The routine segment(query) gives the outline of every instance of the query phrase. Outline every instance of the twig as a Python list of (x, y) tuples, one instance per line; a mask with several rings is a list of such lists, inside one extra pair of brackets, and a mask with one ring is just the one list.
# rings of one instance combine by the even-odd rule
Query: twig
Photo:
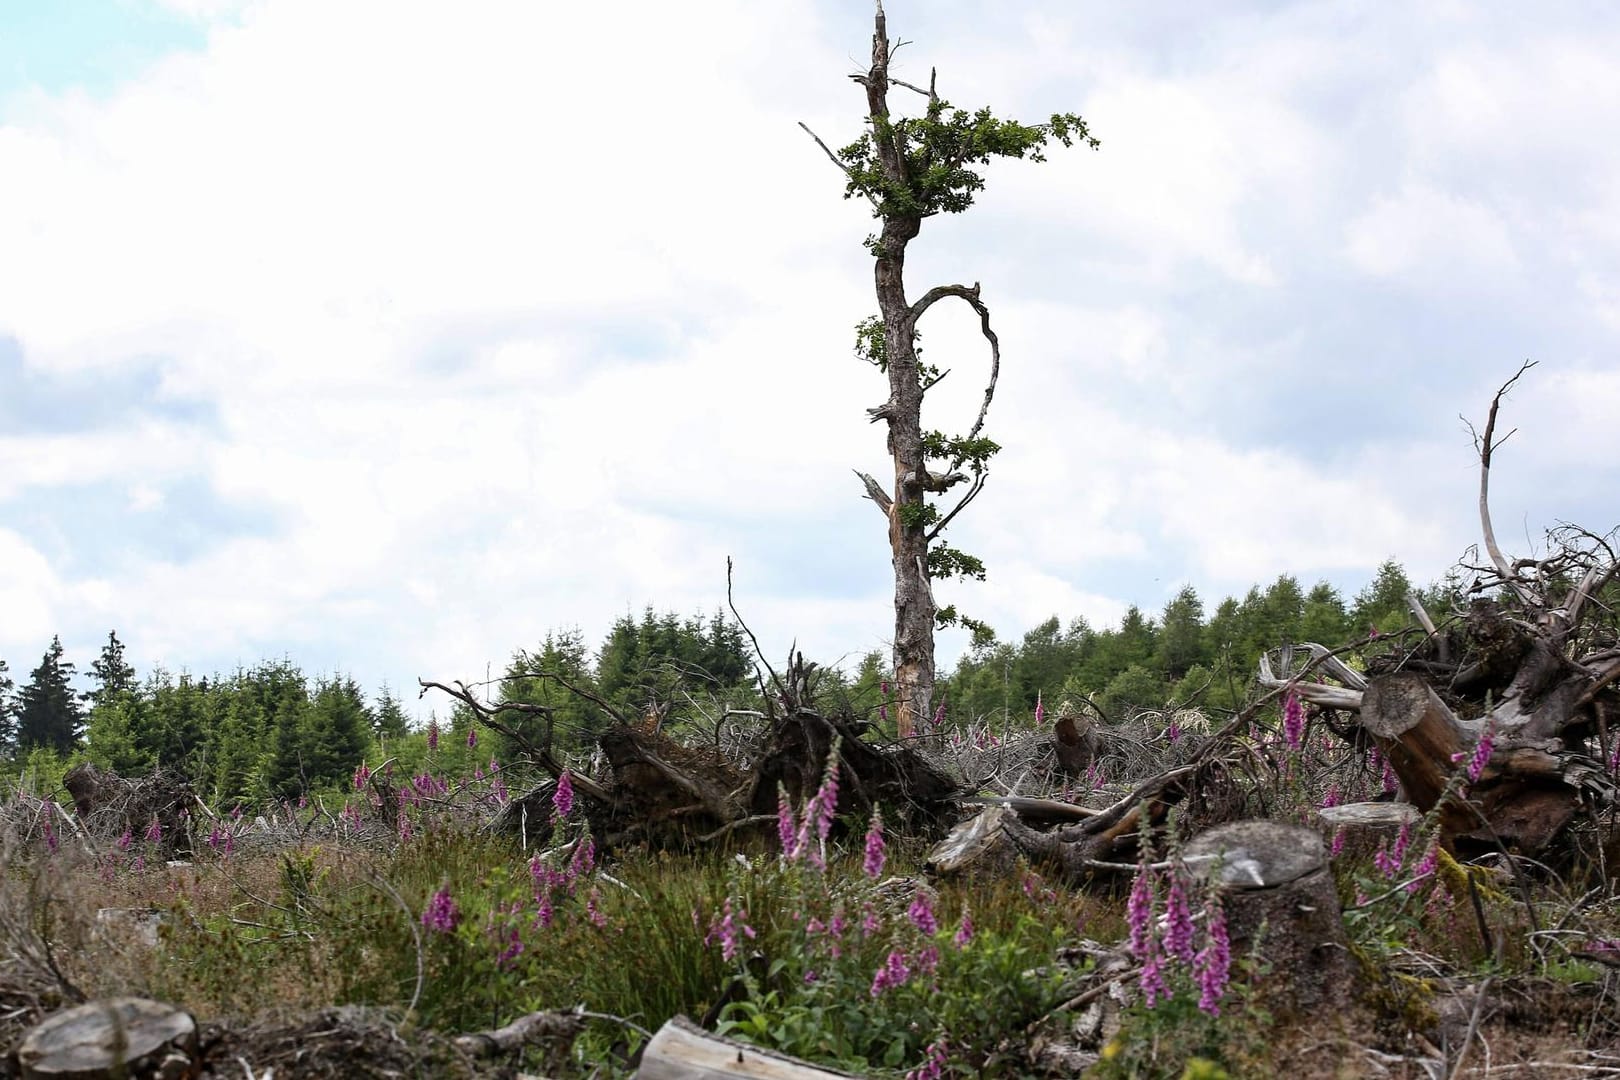
[(733, 598), (733, 559), (728, 555), (726, 562), (727, 572), (727, 602), (730, 610), (752, 643), (761, 663), (770, 675), (772, 683), (781, 694), (786, 692), (780, 679), (763, 652), (755, 635), (737, 610)]
[(1480, 461), (1479, 508), (1483, 538), (1489, 556), (1503, 583), (1509, 587), (1528, 608), (1541, 607), (1540, 598), (1534, 596), (1511, 567), (1497, 543), (1489, 509), (1489, 474), (1493, 451), (1513, 435), (1511, 431), (1498, 442), (1493, 442), (1499, 407), (1504, 394), (1537, 362), (1526, 360), (1512, 377), (1498, 389), (1491, 402), (1483, 435), (1475, 439)]
[(1468, 1027), (1456, 1061), (1450, 1074), (1450, 1080), (1457, 1080), (1461, 1077), (1463, 1067), (1475, 1036), (1478, 1030), (1486, 999), (1486, 993), (1493, 978), (1487, 975), (1476, 990), (1476, 999)]
[(416, 961), (416, 976), (412, 995), (405, 1013), (407, 1021), (415, 1011), (424, 985), (425, 975), (424, 950), (420, 931), (413, 913), (402, 897), (386, 879), (378, 875), (372, 875), (371, 880), (374, 885), (393, 899), (405, 914), (407, 924), (411, 931), (415, 945)]

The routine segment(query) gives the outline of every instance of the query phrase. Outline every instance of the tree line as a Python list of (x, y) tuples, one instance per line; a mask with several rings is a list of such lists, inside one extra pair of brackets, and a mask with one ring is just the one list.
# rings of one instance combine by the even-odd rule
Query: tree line
[[(508, 759), (521, 753), (524, 742), (550, 741), (565, 751), (587, 748), (609, 720), (596, 698), (627, 718), (671, 726), (712, 725), (722, 709), (760, 707), (752, 648), (741, 625), (721, 614), (687, 618), (648, 609), (619, 618), (594, 652), (577, 628), (548, 632), (536, 648), (516, 650), (490, 695), (547, 707), (546, 714), (509, 712), (500, 717), (518, 738), (475, 730), (470, 713), (454, 708), (425, 725), (412, 723), (399, 696), (386, 685), (368, 698), (352, 678), (334, 674), (309, 677), (287, 658), (203, 678), (158, 667), (139, 678), (113, 631), (82, 678), (56, 637), (20, 687), (0, 659), (0, 754), (14, 775), (30, 763), (88, 761), (129, 776), (164, 768), (180, 771), (213, 802), (250, 804), (343, 786), (361, 761), (393, 758), (405, 769), (421, 768), (431, 753), (436, 768), (469, 772), (492, 756)], [(1349, 601), (1325, 581), (1306, 590), (1289, 574), (1218, 603), (1210, 613), (1193, 587), (1185, 586), (1155, 615), (1130, 606), (1117, 627), (1094, 628), (1084, 619), (1050, 619), (1010, 642), (983, 635), (940, 684), (943, 715), (956, 724), (993, 717), (1028, 717), (1041, 697), (1052, 707), (1066, 698), (1091, 703), (1110, 721), (1142, 709), (1197, 707), (1218, 711), (1241, 706), (1262, 650), (1308, 639), (1332, 645), (1409, 626), (1407, 593), (1415, 591), (1437, 612), (1461, 600), (1454, 580), (1416, 591), (1400, 564), (1390, 561)], [(895, 734), (893, 671), (884, 655), (873, 650), (849, 668), (830, 664), (822, 685), (837, 705), (865, 714)]]

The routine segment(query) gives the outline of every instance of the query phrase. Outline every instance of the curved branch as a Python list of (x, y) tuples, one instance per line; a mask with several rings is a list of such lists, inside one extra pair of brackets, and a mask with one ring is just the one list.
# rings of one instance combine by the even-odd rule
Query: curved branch
[[(1501, 400), (1504, 395), (1530, 367), (1535, 366), (1536, 361), (1525, 361), (1514, 375), (1498, 389), (1491, 402), (1484, 433), (1476, 442), (1480, 460), (1480, 476), (1479, 507), (1484, 543), (1493, 564), (1504, 583), (1512, 589), (1522, 602), (1529, 606), (1539, 606), (1539, 601), (1521, 581), (1511, 567), (1496, 541), (1488, 505), (1489, 473), (1493, 451), (1501, 443), (1493, 443), (1495, 427)], [(1502, 441), (1511, 436), (1511, 431)]]
[(987, 470), (981, 470), (974, 476), (972, 485), (953, 509), (941, 518), (937, 524), (928, 533), (926, 539), (931, 545), (943, 530), (983, 489)]
[[(921, 316), (936, 302), (947, 297), (956, 296), (969, 304), (980, 317), (982, 334), (991, 346), (991, 370), (979, 413), (966, 439), (976, 439), (982, 430), (998, 382), (1000, 365), (999, 340), (991, 326), (989, 311), (980, 298), (980, 285), (976, 283), (971, 287), (953, 284), (932, 288), (913, 304), (908, 311), (908, 330), (913, 331)], [(963, 462), (956, 460), (952, 467), (958, 466)]]

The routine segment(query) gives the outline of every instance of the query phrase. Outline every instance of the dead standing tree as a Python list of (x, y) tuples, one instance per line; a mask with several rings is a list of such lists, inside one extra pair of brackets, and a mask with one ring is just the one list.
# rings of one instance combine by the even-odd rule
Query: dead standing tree
[[(1610, 537), (1567, 526), (1553, 533), (1546, 557), (1510, 560), (1497, 544), (1489, 507), (1489, 482), (1494, 453), (1508, 436), (1496, 435), (1501, 400), (1531, 365), (1527, 363), (1493, 395), (1483, 433), (1478, 433), (1480, 524), (1489, 565), (1470, 568), (1477, 576), (1469, 609), (1439, 627), (1415, 597), (1409, 600), (1426, 633), (1414, 647), (1372, 658), (1365, 677), (1333, 661), (1319, 666), (1340, 685), (1307, 681), (1262, 659), (1260, 682), (1275, 689), (1293, 686), (1303, 700), (1324, 709), (1352, 711), (1397, 774), (1406, 798), (1425, 813), (1445, 801), (1440, 826), (1446, 842), (1468, 848), (1507, 846), (1532, 855), (1548, 850), (1587, 811), (1614, 806), (1617, 786), (1603, 763), (1614, 759), (1614, 720), (1620, 715), (1620, 641), (1611, 588), (1620, 568)], [(1455, 798), (1461, 761), (1476, 758), (1477, 777)], [(1306, 645), (1318, 663), (1330, 657), (1320, 645)]]
[[(982, 433), (999, 374), (999, 345), (977, 285), (941, 285), (908, 302), (903, 277), (907, 246), (930, 215), (966, 211), (985, 184), (977, 169), (995, 158), (1043, 160), (1047, 142), (1097, 144), (1079, 115), (1055, 113), (1048, 123), (1029, 125), (994, 118), (987, 108), (968, 113), (939, 98), (932, 72), (926, 90), (890, 75), (891, 54), (902, 44), (889, 41), (882, 3), (878, 0), (870, 70), (850, 76), (866, 90), (868, 131), (837, 153), (805, 127), (847, 179), (845, 198), (858, 195), (870, 202), (882, 228), (865, 242), (873, 257), (879, 316), (857, 324), (857, 353), (888, 375), (889, 397), (868, 412), (873, 422), (886, 421), (894, 474), (892, 492), (868, 474), (857, 472), (869, 496), (886, 518), (893, 564), (895, 613), (894, 658), (900, 735), (906, 736), (931, 715), (935, 677), (934, 636), (936, 626), (965, 621), (950, 607), (938, 608), (930, 582), (939, 577), (984, 578), (982, 561), (938, 541), (943, 530), (983, 489), (988, 459), (1000, 448)], [(916, 346), (918, 321), (937, 302), (951, 296), (966, 302), (977, 313), (990, 350), (990, 373), (979, 413), (965, 437), (924, 430), (921, 417), (924, 396), (945, 374), (920, 363)], [(918, 93), (927, 102), (921, 117), (895, 117), (887, 99), (892, 86)], [(966, 483), (952, 508), (943, 513), (928, 497), (944, 495)]]

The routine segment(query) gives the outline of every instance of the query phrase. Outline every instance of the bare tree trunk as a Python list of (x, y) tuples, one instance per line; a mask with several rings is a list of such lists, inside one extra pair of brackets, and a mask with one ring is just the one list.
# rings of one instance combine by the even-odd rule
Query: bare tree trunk
[[(890, 396), (873, 418), (886, 418), (895, 479), (888, 515), (895, 587), (895, 632), (893, 646), (898, 698), (898, 733), (904, 738), (915, 731), (919, 719), (930, 715), (935, 680), (934, 635), (936, 607), (928, 577), (928, 531), (923, 512), (927, 474), (921, 428), (922, 387), (915, 347), (915, 317), (905, 295), (903, 276), (906, 245), (920, 233), (922, 217), (887, 211), (875, 253), (875, 287), (883, 324)], [(871, 68), (864, 80), (875, 141), (883, 169), (893, 182), (903, 181), (906, 164), (894, 139), (887, 136), (890, 44), (886, 35), (886, 20), (880, 3), (875, 19)]]

